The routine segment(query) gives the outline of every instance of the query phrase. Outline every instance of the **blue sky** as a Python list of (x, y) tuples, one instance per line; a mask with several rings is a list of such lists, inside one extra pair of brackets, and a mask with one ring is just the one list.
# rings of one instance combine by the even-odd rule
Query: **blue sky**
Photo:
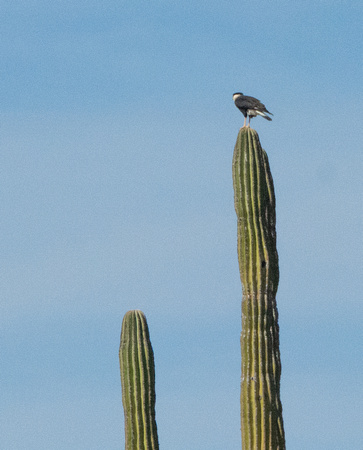
[(236, 249), (236, 225), (231, 174), (232, 152), (243, 118), (232, 102), (232, 92), (240, 91), (261, 99), (274, 114), (272, 123), (257, 118), (252, 121), (269, 156), (277, 200), (277, 233), (281, 275), (278, 296), (282, 367), (281, 391), (288, 449), (301, 450), (363, 448), (362, 321), (362, 124), (362, 7), (359, 1), (247, 2), (152, 1), (0, 1), (1, 41), (0, 114), (1, 366), (0, 448), (7, 449), (120, 449), (124, 444), (118, 349), (122, 317), (128, 309), (142, 309), (147, 316), (156, 360), (157, 418), (161, 448), (173, 450), (240, 449), (239, 412), (240, 351), (239, 347), (241, 292)]

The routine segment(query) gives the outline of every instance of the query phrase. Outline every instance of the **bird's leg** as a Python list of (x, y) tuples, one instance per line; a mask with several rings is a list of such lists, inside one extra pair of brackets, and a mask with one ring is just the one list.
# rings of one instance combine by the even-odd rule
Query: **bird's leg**
[(247, 127), (250, 127), (251, 116), (247, 116), (249, 117), (249, 121)]
[(243, 127), (246, 127), (246, 120), (247, 116), (245, 117), (244, 118), (244, 123)]

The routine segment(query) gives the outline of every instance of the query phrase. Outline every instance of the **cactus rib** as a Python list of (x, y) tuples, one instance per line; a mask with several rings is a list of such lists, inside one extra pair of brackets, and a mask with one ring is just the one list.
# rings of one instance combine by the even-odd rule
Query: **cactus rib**
[(241, 419), (242, 449), (247, 450), (285, 450), (285, 442), (280, 395), (280, 382), (281, 366), (280, 361), (278, 315), (276, 304), (276, 295), (279, 277), (278, 257), (276, 247), (275, 214), (275, 200), (273, 182), (266, 153), (261, 147), (257, 132), (249, 128), (241, 128), (238, 135), (233, 157), (233, 180), (235, 196), (235, 208), (237, 216), (238, 256), (243, 293), (242, 304), (242, 324), (241, 343), (242, 365), (241, 390)]
[(123, 318), (119, 354), (122, 389), (122, 396), (125, 419), (125, 450), (159, 450), (156, 420), (155, 419), (155, 373), (153, 349), (151, 345), (148, 327), (145, 315), (140, 310), (133, 310), (127, 312)]

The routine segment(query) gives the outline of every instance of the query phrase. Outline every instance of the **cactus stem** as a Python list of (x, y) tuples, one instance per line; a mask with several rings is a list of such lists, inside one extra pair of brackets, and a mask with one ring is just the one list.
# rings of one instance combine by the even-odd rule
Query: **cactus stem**
[(155, 415), (155, 377), (154, 358), (146, 319), (143, 313), (137, 309), (126, 313), (124, 317), (122, 325), (119, 355), (122, 387), (122, 395), (125, 418), (125, 450), (158, 450), (159, 448)]
[(279, 345), (278, 317), (276, 303), (276, 295), (279, 277), (278, 258), (276, 247), (275, 214), (275, 201), (272, 177), (270, 171), (267, 155), (261, 147), (257, 132), (250, 128), (246, 127), (239, 130), (233, 158), (233, 179), (235, 195), (235, 208), (237, 216), (238, 255), (243, 292), (242, 303), (242, 324), (241, 343), (242, 365), (241, 388), (241, 422), (242, 444), (243, 450), (281, 450), (285, 448), (285, 444), (280, 397), (280, 375), (281, 371)]

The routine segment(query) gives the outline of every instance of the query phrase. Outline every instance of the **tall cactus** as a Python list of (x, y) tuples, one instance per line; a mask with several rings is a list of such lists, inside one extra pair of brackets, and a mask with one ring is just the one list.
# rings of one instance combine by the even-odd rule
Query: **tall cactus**
[(238, 254), (240, 273), (243, 290), (241, 347), (242, 363), (241, 390), (241, 429), (243, 450), (285, 450), (285, 442), (280, 394), (280, 382), (281, 366), (280, 361), (278, 315), (276, 304), (276, 295), (279, 277), (278, 256), (276, 248), (275, 209), (275, 200), (273, 182), (266, 153), (261, 147), (257, 131), (246, 127), (240, 129), (234, 151), (233, 160), (233, 179), (236, 211), (238, 222)]
[(148, 327), (145, 315), (140, 310), (133, 310), (127, 312), (123, 318), (119, 354), (122, 389), (122, 395), (125, 419), (125, 450), (159, 450), (156, 420), (155, 419), (155, 373), (153, 349), (151, 345)]

